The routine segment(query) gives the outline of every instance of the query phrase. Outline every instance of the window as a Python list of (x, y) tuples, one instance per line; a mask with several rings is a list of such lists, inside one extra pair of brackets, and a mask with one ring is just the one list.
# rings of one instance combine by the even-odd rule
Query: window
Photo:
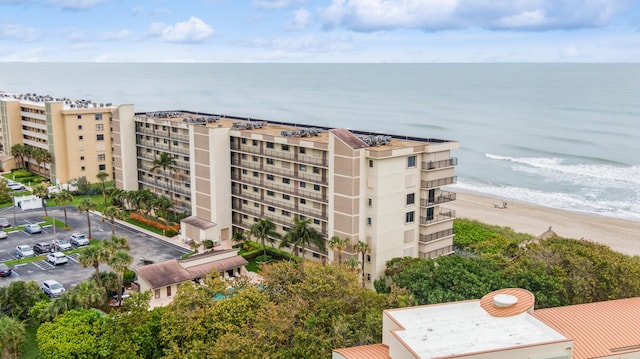
[(273, 212), (275, 212), (275, 208), (270, 206), (267, 207), (268, 211)]
[(106, 170), (106, 165), (104, 164), (99, 164), (99, 170), (102, 171)]
[(95, 120), (101, 120), (103, 119), (103, 115), (100, 113), (96, 114), (95, 115)]
[(371, 260), (371, 255), (368, 254), (367, 257), (367, 262), (369, 262), (370, 264)]
[(274, 143), (271, 142), (267, 142), (266, 145), (267, 148), (272, 149), (274, 148)]
[(274, 175), (270, 174), (267, 175), (267, 180), (269, 180), (273, 181), (274, 179)]
[(282, 181), (284, 184), (288, 184), (290, 183), (290, 179), (286, 178), (283, 178)]
[(241, 159), (244, 159), (242, 160), (246, 159), (246, 154), (241, 154)]
[(274, 191), (268, 190), (267, 193), (268, 196), (274, 196)]
[(97, 134), (96, 136), (96, 140), (99, 141), (103, 141), (104, 139), (104, 134)]
[(320, 185), (318, 184), (314, 184), (314, 190), (319, 191), (320, 191)]
[(369, 167), (372, 168), (373, 168), (373, 160), (369, 160)]
[(245, 184), (243, 184), (242, 187), (244, 189), (248, 189), (248, 186)]
[(155, 299), (159, 299), (160, 297), (160, 289), (155, 289), (154, 292)]
[(83, 128), (83, 126), (82, 125), (78, 125), (78, 130), (82, 130)]
[(406, 205), (411, 205), (415, 203), (415, 193), (410, 193), (406, 195)]
[(371, 207), (372, 205), (372, 200), (370, 197), (368, 200), (368, 206)]
[(189, 161), (189, 157), (187, 156), (185, 156), (183, 157), (184, 161)]
[(85, 166), (81, 166), (81, 171), (85, 171)]
[(306, 182), (300, 182), (300, 187), (302, 188), (306, 188)]
[(300, 204), (306, 204), (306, 199), (302, 198), (300, 200)]
[(372, 225), (372, 219), (371, 217), (367, 217), (367, 223), (368, 225)]
[(407, 159), (407, 167), (412, 168), (412, 167), (416, 167), (416, 157), (414, 154), (413, 156), (409, 156)]
[(106, 157), (106, 155), (104, 154), (98, 154), (98, 161), (105, 161)]
[(242, 169), (242, 174), (245, 175), (249, 172), (245, 169)]
[(171, 286), (168, 286), (166, 287), (167, 297), (170, 297), (172, 295)]
[(257, 140), (252, 140), (252, 144), (253, 146), (257, 146), (258, 144)]
[(408, 211), (405, 215), (405, 223), (413, 223), (414, 221), (415, 212), (413, 211), (409, 212)]
[(306, 165), (302, 164), (299, 165), (299, 170), (304, 172), (305, 170), (306, 172)]
[(241, 144), (246, 144), (246, 139), (244, 138), (241, 139)]
[(253, 177), (258, 177), (259, 176), (258, 172), (254, 171), (253, 173)]
[(79, 137), (79, 140), (83, 140), (83, 136), (81, 134)]
[(173, 133), (177, 133), (177, 128), (173, 127), (171, 129)]
[(301, 154), (305, 154), (306, 153), (306, 149), (304, 147), (300, 147), (299, 149), (299, 153)]
[(266, 162), (267, 162), (268, 165), (272, 165), (274, 164), (274, 160), (270, 158), (268, 158)]
[(96, 131), (103, 131), (104, 129), (104, 125), (102, 124), (96, 124)]
[(290, 212), (285, 210), (282, 210), (281, 212), (283, 216), (290, 216)]
[(289, 146), (285, 144), (282, 144), (281, 147), (282, 151), (289, 151)]
[(85, 160), (85, 157), (84, 156), (80, 156), (80, 160), (83, 161)]
[(171, 142), (173, 143), (173, 146), (178, 146), (178, 141), (173, 140), (175, 141)]
[(259, 192), (259, 188), (255, 187), (253, 187), (253, 192), (259, 193), (257, 192)]
[(77, 117), (77, 119), (82, 119), (82, 115), (80, 114), (78, 114)]
[(283, 194), (282, 197), (284, 200), (290, 200), (290, 195), (286, 194)]
[(258, 162), (258, 157), (257, 156), (253, 156), (252, 158), (253, 162)]
[(315, 219), (314, 217), (313, 222), (314, 224), (318, 224), (319, 225), (320, 224), (320, 220), (319, 219)]
[(313, 167), (313, 173), (315, 174), (319, 174), (320, 172), (320, 168), (316, 167)]
[(242, 201), (243, 204), (248, 204), (248, 200), (244, 199)]

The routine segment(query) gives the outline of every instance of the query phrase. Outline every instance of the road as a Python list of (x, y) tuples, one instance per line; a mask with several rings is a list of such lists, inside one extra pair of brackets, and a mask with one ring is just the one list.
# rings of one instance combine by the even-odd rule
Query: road
[[(34, 280), (40, 285), (44, 280), (54, 279), (60, 282), (67, 289), (90, 277), (96, 271), (91, 267), (82, 269), (77, 259), (78, 254), (68, 255), (69, 259), (67, 264), (54, 266), (43, 259), (14, 267), (12, 276), (0, 279), (0, 286), (5, 286), (15, 280)], [(71, 229), (63, 230), (58, 228), (54, 231), (52, 226), (43, 227), (43, 232), (38, 234), (29, 234), (23, 231), (14, 231), (10, 233), (7, 239), (0, 240), (0, 263), (15, 259), (15, 246), (24, 244), (32, 246), (39, 242), (50, 242), (55, 238), (69, 238), (72, 233), (79, 232), (88, 235), (88, 228), (86, 214), (80, 212), (75, 208), (67, 206), (67, 222)], [(127, 237), (131, 248), (130, 253), (134, 258), (132, 268), (143, 265), (144, 261), (157, 262), (178, 258), (189, 251), (189, 250), (139, 231), (133, 228), (117, 223), (115, 227), (115, 235)], [(44, 214), (43, 209), (22, 211), (18, 208), (15, 212), (15, 220), (18, 226), (41, 222)], [(91, 221), (92, 237), (99, 239), (108, 239), (111, 235), (111, 226), (108, 221), (102, 222), (100, 216), (91, 214)], [(48, 207), (48, 215), (64, 222), (64, 212), (62, 207)], [(0, 208), (0, 216), (8, 219), (15, 227), (14, 218), (14, 208)], [(109, 270), (105, 264), (101, 264), (100, 270)]]

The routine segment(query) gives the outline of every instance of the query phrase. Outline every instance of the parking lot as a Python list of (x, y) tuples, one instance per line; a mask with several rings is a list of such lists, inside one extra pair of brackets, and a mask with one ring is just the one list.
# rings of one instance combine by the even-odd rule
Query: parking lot
[[(55, 266), (47, 262), (44, 255), (41, 260), (14, 266), (12, 276), (0, 278), (0, 286), (5, 286), (14, 280), (32, 280), (39, 284), (48, 279), (55, 279), (68, 288), (90, 277), (95, 271), (93, 267), (83, 268), (78, 262), (78, 254), (70, 254), (67, 264)], [(67, 218), (70, 229), (66, 230), (58, 228), (54, 230), (52, 226), (44, 226), (41, 233), (28, 234), (24, 231), (13, 231), (9, 233), (8, 238), (0, 240), (0, 263), (15, 259), (15, 248), (19, 245), (27, 245), (32, 247), (39, 242), (52, 242), (54, 238), (69, 239), (72, 233), (79, 232), (88, 235), (88, 229), (86, 215), (69, 206), (67, 210)], [(127, 237), (131, 248), (130, 253), (134, 259), (131, 267), (135, 268), (149, 262), (159, 262), (180, 257), (189, 250), (121, 224), (116, 224), (115, 235)], [(0, 209), (0, 218), (6, 218), (15, 226), (14, 219), (18, 226), (42, 222), (42, 217), (44, 213), (43, 209), (23, 211), (17, 208), (14, 215), (14, 207)], [(111, 235), (111, 225), (108, 221), (102, 222), (99, 215), (91, 215), (91, 226), (93, 239), (108, 239)], [(49, 216), (64, 222), (64, 213), (61, 207), (52, 207), (47, 209)], [(107, 264), (100, 264), (101, 271), (108, 270)]]

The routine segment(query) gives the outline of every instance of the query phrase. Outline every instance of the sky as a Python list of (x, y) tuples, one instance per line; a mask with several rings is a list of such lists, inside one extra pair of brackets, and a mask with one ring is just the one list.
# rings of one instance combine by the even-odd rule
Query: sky
[(640, 0), (246, 0), (0, 0), (0, 62), (216, 62), (235, 63), (270, 62), (293, 63), (343, 63), (542, 62), (640, 62)]

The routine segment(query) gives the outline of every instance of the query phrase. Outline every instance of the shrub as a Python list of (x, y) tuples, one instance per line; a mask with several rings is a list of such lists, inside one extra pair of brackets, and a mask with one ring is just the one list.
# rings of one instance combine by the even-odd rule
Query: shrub
[(170, 237), (175, 236), (180, 228), (180, 226), (178, 225), (169, 226), (153, 218), (149, 218), (140, 214), (132, 212), (128, 215), (132, 219), (155, 228), (165, 231), (165, 235)]
[(123, 281), (125, 286), (129, 286), (135, 279), (136, 275), (136, 272), (132, 270), (128, 269), (124, 272)]

